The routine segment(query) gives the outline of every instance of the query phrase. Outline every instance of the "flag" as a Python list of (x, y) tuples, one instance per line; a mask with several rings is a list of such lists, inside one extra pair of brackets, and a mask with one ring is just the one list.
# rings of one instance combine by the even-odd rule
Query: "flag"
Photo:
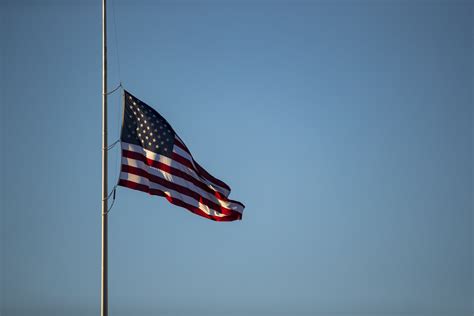
[(124, 91), (125, 98), (121, 134), (121, 148), (122, 152), (120, 177), (118, 185), (158, 196), (164, 196), (170, 203), (184, 208), (196, 214), (215, 221), (232, 221), (241, 219), (244, 206), (241, 202), (228, 199), (231, 188), (222, 181), (214, 177), (195, 161), (189, 149), (165, 119), (155, 110), (128, 92)]

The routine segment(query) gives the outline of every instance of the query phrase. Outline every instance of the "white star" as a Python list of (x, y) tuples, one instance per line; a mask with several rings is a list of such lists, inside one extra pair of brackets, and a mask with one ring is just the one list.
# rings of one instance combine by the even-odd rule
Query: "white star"
[(145, 121), (144, 119), (144, 123), (147, 123), (146, 119)]
[(148, 136), (144, 137), (147, 139), (148, 139)]
[(154, 134), (151, 132), (148, 134), (151, 136)]
[(132, 98), (130, 95), (129, 97), (130, 101)]
[(156, 145), (155, 144), (155, 148), (158, 148), (160, 146)]
[(141, 137), (141, 133), (139, 133), (138, 136)]
[(156, 140), (157, 139), (153, 138), (153, 142), (156, 142)]
[(151, 146), (151, 142), (147, 143), (150, 145), (148, 146)]
[(136, 102), (133, 102), (133, 105), (136, 105)]
[(147, 127), (148, 131), (150, 128), (148, 125)]
[(136, 119), (139, 121), (142, 119), (138, 118)]
[(137, 108), (137, 111), (140, 111), (140, 108)]
[(162, 140), (161, 142), (162, 146), (164, 143)]

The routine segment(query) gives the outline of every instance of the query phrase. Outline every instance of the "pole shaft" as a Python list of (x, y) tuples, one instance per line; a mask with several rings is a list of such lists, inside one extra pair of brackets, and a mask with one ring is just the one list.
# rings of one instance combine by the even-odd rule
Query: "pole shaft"
[(102, 207), (101, 211), (102, 217), (102, 243), (101, 247), (102, 251), (101, 256), (101, 316), (108, 316), (108, 242), (107, 238), (108, 234), (108, 221), (107, 217), (108, 203), (107, 197), (108, 193), (108, 182), (107, 149), (108, 145), (107, 132), (107, 31), (106, 8), (106, 0), (102, 0)]

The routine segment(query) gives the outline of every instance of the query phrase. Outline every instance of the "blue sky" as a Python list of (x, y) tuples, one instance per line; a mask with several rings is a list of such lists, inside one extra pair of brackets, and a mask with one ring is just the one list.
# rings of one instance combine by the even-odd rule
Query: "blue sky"
[[(110, 219), (110, 314), (191, 315), (297, 315), (335, 312), (346, 313), (471, 315), (473, 303), (472, 105), (473, 71), (473, 3), (466, 1), (317, 2), (229, 1), (152, 2), (118, 1), (109, 3), (109, 88), (114, 88), (121, 80), (125, 88), (163, 114), (203, 166), (232, 186), (231, 197), (246, 204), (243, 222), (217, 223), (200, 218), (159, 198), (119, 187)], [(55, 314), (97, 315), (99, 308), (100, 264), (101, 106), (101, 2), (4, 2), (2, 6), (1, 119), (2, 164), (1, 189), (1, 302), (4, 315)], [(119, 137), (120, 95), (110, 96), (110, 143)], [(110, 151), (110, 182), (117, 181), (119, 151)]]

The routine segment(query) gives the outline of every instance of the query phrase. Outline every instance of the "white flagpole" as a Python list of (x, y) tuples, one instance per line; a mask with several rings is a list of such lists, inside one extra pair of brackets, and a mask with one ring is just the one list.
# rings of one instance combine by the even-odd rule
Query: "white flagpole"
[(102, 251), (101, 256), (101, 316), (108, 316), (108, 243), (107, 239), (108, 231), (107, 215), (108, 207), (108, 190), (107, 153), (108, 142), (107, 135), (107, 45), (107, 39), (106, 0), (102, 0), (102, 73), (103, 71), (102, 78), (102, 208), (101, 212), (102, 216), (102, 243), (101, 247)]

